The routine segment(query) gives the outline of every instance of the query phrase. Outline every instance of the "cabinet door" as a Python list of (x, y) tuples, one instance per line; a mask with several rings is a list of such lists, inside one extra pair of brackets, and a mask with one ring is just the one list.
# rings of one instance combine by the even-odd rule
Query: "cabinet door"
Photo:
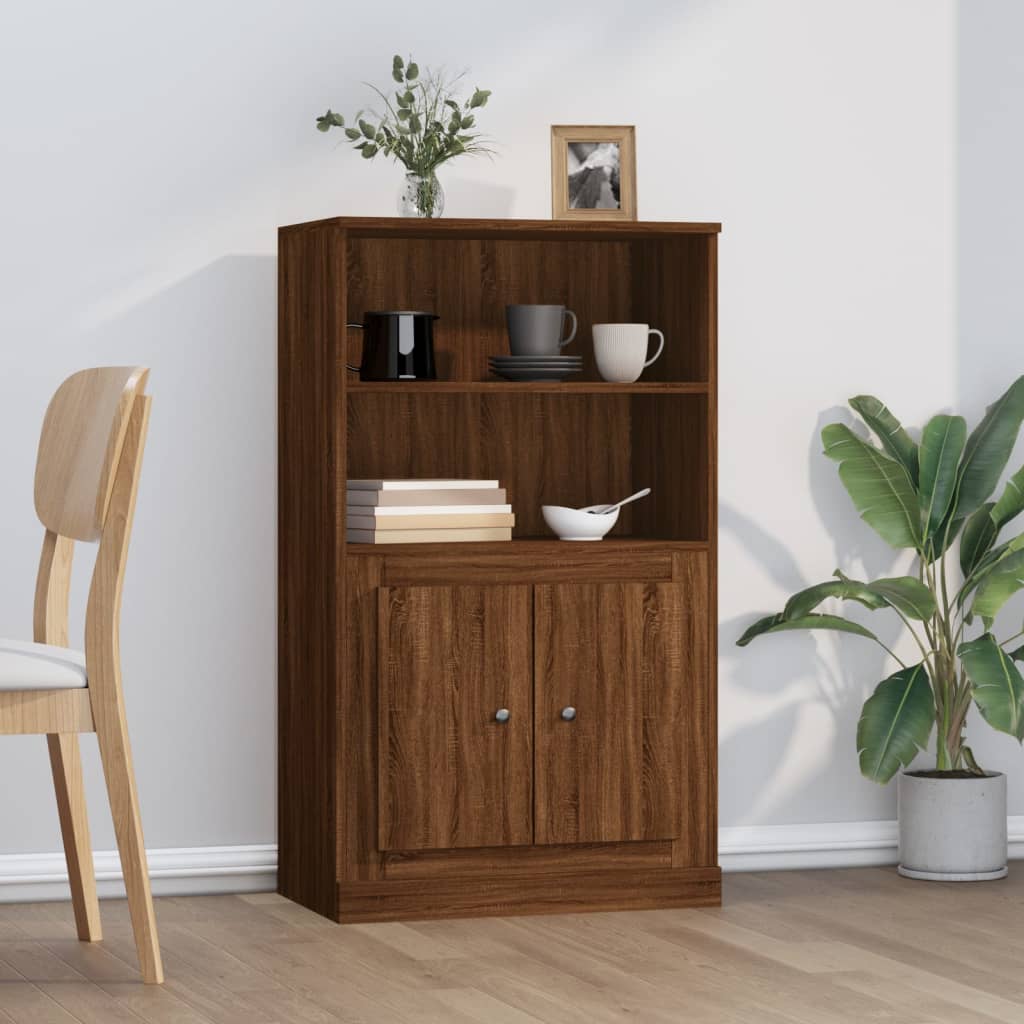
[(645, 583), (538, 586), (535, 591), (535, 835), (537, 843), (584, 843), (675, 838), (680, 832), (680, 704), (682, 681), (680, 592), (677, 585)]
[(379, 598), (379, 755), (379, 849), (406, 850), (515, 845), (532, 843), (532, 665), (531, 594), (528, 586), (381, 587)]

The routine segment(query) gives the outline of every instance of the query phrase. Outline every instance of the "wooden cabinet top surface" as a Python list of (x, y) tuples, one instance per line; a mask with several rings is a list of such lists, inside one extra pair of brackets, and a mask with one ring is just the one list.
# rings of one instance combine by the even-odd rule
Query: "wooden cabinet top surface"
[(369, 237), (436, 238), (521, 238), (525, 239), (581, 237), (596, 239), (602, 238), (623, 240), (685, 234), (719, 234), (722, 224), (713, 222), (670, 222), (636, 221), (609, 222), (501, 219), (460, 219), (452, 218), (432, 219), (398, 218), (337, 217), (280, 227), (279, 231), (288, 233), (328, 227), (343, 229), (356, 236)]

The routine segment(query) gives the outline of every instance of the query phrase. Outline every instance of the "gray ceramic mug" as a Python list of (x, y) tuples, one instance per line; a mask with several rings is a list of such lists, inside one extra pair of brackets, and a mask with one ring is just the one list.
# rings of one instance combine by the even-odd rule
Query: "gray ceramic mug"
[[(577, 330), (577, 318), (574, 312), (561, 305), (518, 304), (506, 306), (506, 313), (510, 352), (517, 356), (533, 355), (542, 356), (556, 355), (575, 338)], [(566, 316), (571, 320), (571, 328), (567, 337), (561, 338)]]

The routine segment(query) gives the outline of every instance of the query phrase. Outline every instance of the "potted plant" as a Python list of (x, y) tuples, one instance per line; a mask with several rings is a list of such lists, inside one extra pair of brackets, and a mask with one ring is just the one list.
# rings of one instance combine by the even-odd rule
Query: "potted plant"
[(492, 154), (481, 134), (474, 131), (477, 109), (486, 106), (491, 91), (478, 88), (464, 101), (455, 94), (464, 76), (449, 78), (442, 72), (426, 71), (421, 78), (419, 66), (411, 58), (406, 62), (396, 54), (393, 58), (392, 77), (399, 87), (391, 98), (382, 90), (367, 83), (383, 103), (383, 112), (360, 109), (347, 127), (344, 117), (330, 110), (316, 120), (318, 130), (326, 132), (335, 127), (343, 129), (347, 138), (366, 160), (383, 154), (401, 163), (407, 172), (398, 197), (398, 208), (401, 215), (429, 218), (440, 216), (444, 207), (444, 194), (435, 174), (439, 166), (463, 154)]
[[(838, 464), (839, 477), (864, 520), (892, 547), (914, 551), (914, 575), (860, 582), (837, 570), (833, 578), (792, 595), (782, 612), (757, 620), (737, 642), (742, 647), (761, 635), (796, 629), (829, 629), (854, 634), (879, 643), (900, 667), (866, 699), (856, 732), (861, 772), (881, 784), (908, 766), (936, 732), (936, 763), (933, 771), (901, 771), (898, 780), (900, 873), (913, 877), (947, 880), (983, 880), (1006, 875), (1006, 778), (981, 768), (965, 740), (965, 722), (972, 702), (990, 726), (1024, 741), (1024, 679), (1016, 663), (1024, 660), (1024, 646), (1012, 646), (1024, 629), (1001, 641), (993, 633), (994, 620), (1009, 598), (1024, 587), (1024, 533), (1005, 538), (1004, 530), (1024, 509), (1024, 466), (1009, 479), (996, 500), (990, 500), (1010, 457), (1024, 417), (1024, 377), (1020, 377), (992, 406), (970, 436), (962, 416), (934, 415), (915, 441), (881, 400), (864, 394), (849, 402), (878, 439), (877, 446), (840, 422), (823, 428), (824, 454)], [(863, 624), (817, 608), (829, 597), (895, 613), (912, 634), (918, 651), (910, 664), (903, 661)], [(953, 546), (957, 546), (959, 574), (953, 564)]]

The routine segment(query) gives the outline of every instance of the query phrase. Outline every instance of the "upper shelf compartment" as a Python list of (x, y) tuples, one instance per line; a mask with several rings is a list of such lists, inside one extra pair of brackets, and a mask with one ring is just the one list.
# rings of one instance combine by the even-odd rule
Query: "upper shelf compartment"
[[(563, 303), (579, 316), (578, 334), (564, 352), (583, 356), (583, 371), (567, 379), (567, 386), (600, 383), (593, 358), (591, 327), (596, 322), (642, 322), (661, 329), (667, 338), (663, 355), (643, 373), (639, 385), (704, 385), (710, 378), (715, 309), (715, 256), (718, 225), (570, 224), (557, 222), (447, 221), (432, 222), (356, 219), (336, 221), (344, 236), (345, 319), (358, 322), (367, 310), (418, 309), (436, 313), (435, 358), (440, 383), (505, 386), (489, 374), (488, 356), (508, 352), (504, 307), (511, 303)], [(359, 363), (361, 339), (358, 330), (347, 330), (345, 362)]]

